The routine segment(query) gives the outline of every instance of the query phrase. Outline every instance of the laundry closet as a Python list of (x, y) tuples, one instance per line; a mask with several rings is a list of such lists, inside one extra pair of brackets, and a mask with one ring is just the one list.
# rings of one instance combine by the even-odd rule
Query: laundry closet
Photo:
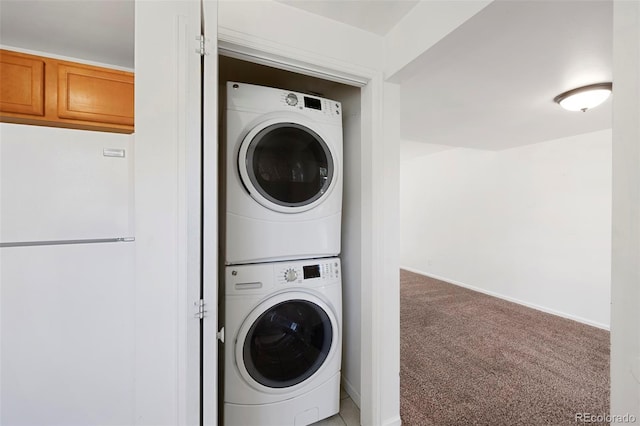
[[(341, 237), (340, 258), (334, 262), (326, 259), (315, 259), (311, 261), (300, 261), (290, 265), (311, 268), (303, 273), (315, 277), (315, 269), (340, 268), (342, 282), (342, 318), (341, 337), (342, 345), (341, 384), (358, 405), (360, 397), (360, 374), (361, 268), (361, 174), (361, 91), (359, 87), (302, 74), (257, 63), (251, 58), (220, 55), (218, 59), (219, 93), (218, 109), (220, 126), (219, 131), (219, 213), (219, 297), (220, 304), (218, 315), (221, 327), (225, 326), (225, 283), (235, 279), (231, 275), (225, 276), (225, 243), (228, 239), (225, 230), (227, 226), (225, 217), (226, 207), (225, 191), (227, 175), (227, 135), (226, 120), (227, 90), (242, 89), (243, 84), (275, 88), (298, 93), (298, 97), (308, 95), (313, 103), (317, 99), (330, 99), (338, 102), (333, 108), (338, 108), (342, 126), (342, 211), (340, 223)], [(224, 406), (225, 349), (222, 343), (219, 348), (219, 386), (220, 408)], [(227, 330), (227, 345), (233, 345), (232, 337)], [(284, 262), (295, 277), (298, 273)], [(238, 309), (230, 301), (229, 309)]]

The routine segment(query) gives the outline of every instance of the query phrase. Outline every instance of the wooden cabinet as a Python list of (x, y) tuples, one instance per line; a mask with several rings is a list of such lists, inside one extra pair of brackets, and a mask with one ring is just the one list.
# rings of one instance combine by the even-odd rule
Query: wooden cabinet
[(0, 121), (17, 123), (127, 133), (132, 133), (134, 129), (134, 73), (20, 53), (0, 49)]
[(13, 55), (5, 55), (3, 51), (0, 55), (0, 111), (5, 112), (39, 116), (44, 115), (44, 61), (36, 58), (32, 58)]

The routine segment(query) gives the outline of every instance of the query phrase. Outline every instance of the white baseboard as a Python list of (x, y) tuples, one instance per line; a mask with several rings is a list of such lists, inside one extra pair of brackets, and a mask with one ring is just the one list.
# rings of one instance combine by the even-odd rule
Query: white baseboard
[(411, 272), (449, 283), (465, 288), (485, 294), (511, 302), (518, 304), (547, 313), (579, 322), (590, 326), (609, 331), (610, 327), (607, 325), (580, 317), (531, 303), (490, 291), (471, 285), (466, 284), (446, 277), (443, 277), (428, 273), (406, 266), (400, 266), (400, 268)]
[(346, 379), (345, 379), (343, 375), (342, 380), (342, 385), (345, 390), (349, 395), (351, 399), (358, 408), (359, 410), (360, 408), (361, 395), (360, 394), (352, 384)]
[[(354, 404), (360, 409), (360, 403), (361, 397), (359, 392), (357, 392), (351, 383), (343, 377), (342, 380), (342, 385), (345, 390), (349, 395)], [(382, 424), (384, 426), (401, 426), (402, 423), (400, 415), (391, 419), (384, 420)]]
[(397, 416), (397, 417), (390, 419), (386, 420), (383, 422), (383, 426), (401, 426), (402, 422), (400, 416)]

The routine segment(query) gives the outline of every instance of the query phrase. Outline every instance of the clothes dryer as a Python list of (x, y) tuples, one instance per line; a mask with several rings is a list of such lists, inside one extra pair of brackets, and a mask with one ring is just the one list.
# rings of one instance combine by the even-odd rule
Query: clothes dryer
[(225, 197), (226, 211), (225, 264), (238, 264), (336, 256), (340, 253), (342, 193), (342, 110), (339, 102), (297, 92), (228, 81), (226, 110)]
[(342, 322), (341, 267), (339, 258), (322, 259), (230, 266), (226, 267), (225, 300), (225, 329), (226, 339), (224, 353), (224, 424), (228, 426), (271, 426), (306, 425), (336, 414), (339, 410)]

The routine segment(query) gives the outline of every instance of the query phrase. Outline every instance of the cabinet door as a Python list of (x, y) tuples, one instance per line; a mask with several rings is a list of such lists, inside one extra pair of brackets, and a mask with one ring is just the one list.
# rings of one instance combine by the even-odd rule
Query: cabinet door
[(58, 114), (60, 118), (134, 126), (134, 76), (130, 73), (100, 69), (88, 66), (77, 66), (60, 63), (58, 67)]
[(3, 51), (0, 54), (0, 111), (4, 112), (25, 114), (37, 116), (44, 116), (44, 61), (37, 59), (24, 56)]

